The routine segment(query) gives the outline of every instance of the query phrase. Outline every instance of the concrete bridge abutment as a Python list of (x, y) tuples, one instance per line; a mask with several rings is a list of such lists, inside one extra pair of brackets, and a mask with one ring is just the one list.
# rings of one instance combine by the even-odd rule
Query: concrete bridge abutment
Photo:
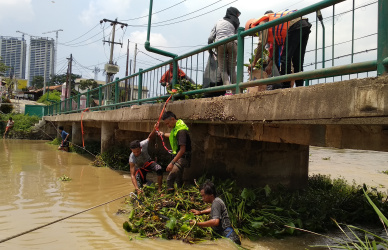
[(103, 153), (107, 151), (110, 147), (114, 146), (115, 142), (115, 131), (118, 127), (117, 123), (109, 122), (102, 122), (101, 131), (101, 153)]

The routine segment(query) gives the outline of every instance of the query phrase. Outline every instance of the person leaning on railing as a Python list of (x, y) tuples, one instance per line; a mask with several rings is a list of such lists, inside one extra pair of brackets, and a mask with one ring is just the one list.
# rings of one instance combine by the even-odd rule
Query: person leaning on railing
[[(223, 45), (217, 46), (217, 53), (218, 69), (221, 73), (221, 77), (224, 85), (228, 85), (236, 83), (236, 75), (237, 53), (237, 41), (235, 40)], [(208, 39), (208, 44), (210, 44), (229, 37), (235, 35), (240, 24), (239, 17), (241, 14), (237, 8), (231, 7), (227, 9), (226, 14), (224, 18), (217, 21), (217, 22), (211, 31), (210, 35)], [(217, 79), (217, 82), (221, 81), (221, 79)], [(229, 92), (226, 94), (230, 94)]]
[[(291, 63), (292, 63), (294, 71), (293, 73), (302, 72), (303, 68), (304, 58), (309, 35), (311, 31), (311, 25), (306, 18), (302, 18), (300, 17), (285, 23), (280, 24), (274, 27), (275, 33), (272, 27), (259, 33), (259, 42), (256, 51), (253, 64), (248, 68), (249, 72), (252, 68), (262, 56), (262, 49), (267, 44), (274, 44), (280, 48), (280, 75), (291, 74)], [(291, 11), (286, 11), (274, 13), (271, 11), (267, 11), (265, 15), (258, 19), (252, 19), (248, 20), (245, 26), (245, 30), (247, 30), (268, 22), (295, 12), (296, 10)], [(290, 88), (291, 86), (290, 80), (273, 86), (274, 89), (279, 88)], [(268, 74), (272, 72), (272, 64), (273, 66), (272, 58), (270, 57), (265, 70)], [(299, 86), (303, 86), (303, 79), (295, 81), (297, 87)]]

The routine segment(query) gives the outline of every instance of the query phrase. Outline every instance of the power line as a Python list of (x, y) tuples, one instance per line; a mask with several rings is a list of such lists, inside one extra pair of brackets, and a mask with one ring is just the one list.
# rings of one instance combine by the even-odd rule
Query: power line
[(140, 50), (138, 50), (139, 52), (149, 57), (159, 61), (164, 62), (163, 60), (153, 57)]
[[(168, 26), (172, 24), (180, 23), (194, 19), (199, 17), (210, 13), (220, 9), (231, 4), (232, 3), (239, 1), (240, 0), (235, 0), (233, 1), (228, 3), (220, 7), (204, 13), (193, 17), (191, 18), (186, 19), (179, 21), (169, 23), (165, 24), (156, 25), (152, 25), (152, 27), (157, 27)], [(127, 26), (136, 27), (146, 27), (149, 25), (147, 24), (142, 24), (140, 25), (129, 25)], [(158, 22), (160, 23), (164, 22), (163, 20), (162, 22)]]
[(166, 20), (159, 22), (153, 23), (155, 24), (159, 24), (164, 23), (169, 21), (178, 19), (192, 14), (207, 8), (223, 0), (219, 0), (211, 4), (196, 10), (189, 13), (185, 14), (181, 16), (175, 17), (171, 19)]
[(84, 36), (90, 32), (94, 29), (100, 24), (98, 22), (98, 24), (82, 35), (70, 41), (66, 42), (63, 43), (65, 44), (70, 43)]
[[(174, 5), (168, 7), (159, 11), (152, 13), (152, 15), (159, 13), (172, 8), (186, 1), (187, 0), (184, 0)], [(144, 16), (143, 16), (135, 18), (124, 20), (120, 20), (123, 21), (128, 21), (137, 20), (139, 19), (148, 17), (150, 15), (146, 15)]]

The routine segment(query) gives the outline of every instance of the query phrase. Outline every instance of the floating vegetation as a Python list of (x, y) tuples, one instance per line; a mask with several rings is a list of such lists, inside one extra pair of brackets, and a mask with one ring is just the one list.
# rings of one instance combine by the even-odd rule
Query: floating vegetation
[(58, 178), (62, 181), (71, 181), (72, 179), (64, 174), (64, 175)]
[[(380, 222), (373, 209), (365, 200), (362, 189), (368, 190), (366, 186), (349, 185), (344, 179), (331, 180), (328, 176), (315, 175), (310, 177), (306, 189), (291, 191), (281, 186), (272, 189), (268, 186), (261, 188), (250, 189), (237, 187), (236, 183), (231, 180), (212, 180), (216, 185), (219, 196), (225, 202), (232, 225), (239, 236), (254, 239), (264, 236), (281, 237), (287, 235), (300, 234), (294, 227), (317, 232), (324, 232), (336, 226), (332, 218), (342, 223), (375, 224)], [(194, 219), (200, 222), (208, 220), (210, 215), (194, 216), (190, 211), (191, 209), (202, 210), (208, 208), (211, 204), (206, 204), (202, 201), (198, 187), (193, 186), (175, 190), (174, 194), (159, 195), (155, 183), (145, 187), (142, 194), (128, 199), (127, 204), (132, 207), (125, 208), (129, 213), (128, 219), (123, 225), (125, 231), (133, 233), (139, 233), (141, 237), (173, 239), (182, 240), (186, 242), (193, 243), (199, 240), (208, 240), (217, 237), (211, 228), (202, 228), (190, 225), (189, 220)], [(384, 202), (382, 194), (373, 189), (369, 189), (368, 196), (384, 214), (388, 211), (388, 202)], [(201, 185), (205, 180), (204, 176), (197, 182)]]
[(386, 170), (384, 171), (381, 172), (388, 175), (388, 170)]
[(159, 237), (167, 239), (171, 239), (184, 240), (185, 242), (192, 243), (199, 241), (204, 238), (207, 239), (212, 239), (211, 229), (202, 228), (190, 225), (189, 221), (192, 219), (199, 221), (205, 221), (209, 219), (209, 215), (195, 216), (189, 211), (192, 209), (202, 210), (208, 207), (202, 200), (198, 188), (194, 187), (179, 189), (173, 194), (168, 194), (161, 197), (154, 184), (144, 187), (144, 193), (138, 197), (132, 193), (131, 198), (126, 202), (132, 204), (133, 208), (129, 214), (128, 221), (124, 222), (123, 227), (127, 232), (138, 233), (143, 237), (147, 237), (152, 238)]
[(330, 157), (323, 157), (322, 160), (330, 160), (332, 158)]
[(322, 236), (330, 240), (333, 244), (310, 246), (313, 247), (322, 247), (332, 249), (346, 249), (350, 250), (357, 249), (372, 249), (370, 250), (387, 249), (388, 247), (388, 233), (386, 229), (388, 226), (388, 220), (385, 216), (381, 211), (370, 198), (364, 189), (363, 191), (365, 197), (368, 202), (373, 208), (376, 214), (379, 218), (385, 230), (385, 236), (377, 234), (361, 228), (350, 225), (339, 223), (334, 219), (333, 220), (335, 224), (340, 230), (343, 233), (344, 237), (340, 238), (336, 237), (332, 237), (305, 230), (298, 228), (293, 228), (295, 229), (314, 234)]

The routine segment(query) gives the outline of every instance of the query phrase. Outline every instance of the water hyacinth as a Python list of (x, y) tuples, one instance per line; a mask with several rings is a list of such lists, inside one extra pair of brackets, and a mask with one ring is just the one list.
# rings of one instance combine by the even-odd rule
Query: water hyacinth
[[(336, 227), (332, 219), (345, 223), (379, 223), (379, 219), (363, 195), (363, 189), (368, 189), (364, 186), (348, 185), (344, 179), (331, 180), (328, 176), (315, 175), (309, 178), (308, 186), (304, 189), (291, 191), (281, 186), (272, 189), (268, 186), (253, 189), (245, 188), (239, 188), (233, 180), (212, 180), (215, 184), (220, 198), (225, 202), (232, 225), (239, 236), (251, 239), (257, 239), (263, 236), (282, 237), (288, 235), (301, 234), (299, 230), (294, 230), (295, 227), (316, 232), (323, 232)], [(126, 202), (132, 206), (128, 219), (123, 226), (128, 232), (139, 233), (143, 237), (159, 237), (169, 239), (178, 239), (187, 242), (194, 242), (200, 239), (212, 239), (218, 236), (213, 233), (211, 228), (200, 228), (189, 224), (190, 218), (200, 222), (209, 220), (209, 215), (194, 216), (190, 211), (191, 209), (202, 210), (209, 208), (211, 204), (206, 204), (202, 201), (198, 186), (207, 179), (203, 176), (198, 182), (197, 186), (184, 187), (176, 190), (174, 194), (167, 194), (161, 197), (154, 184), (144, 188), (144, 193), (135, 199), (129, 198)], [(388, 209), (388, 202), (384, 202), (382, 194), (372, 189), (368, 192), (368, 196), (374, 203), (384, 214)]]

